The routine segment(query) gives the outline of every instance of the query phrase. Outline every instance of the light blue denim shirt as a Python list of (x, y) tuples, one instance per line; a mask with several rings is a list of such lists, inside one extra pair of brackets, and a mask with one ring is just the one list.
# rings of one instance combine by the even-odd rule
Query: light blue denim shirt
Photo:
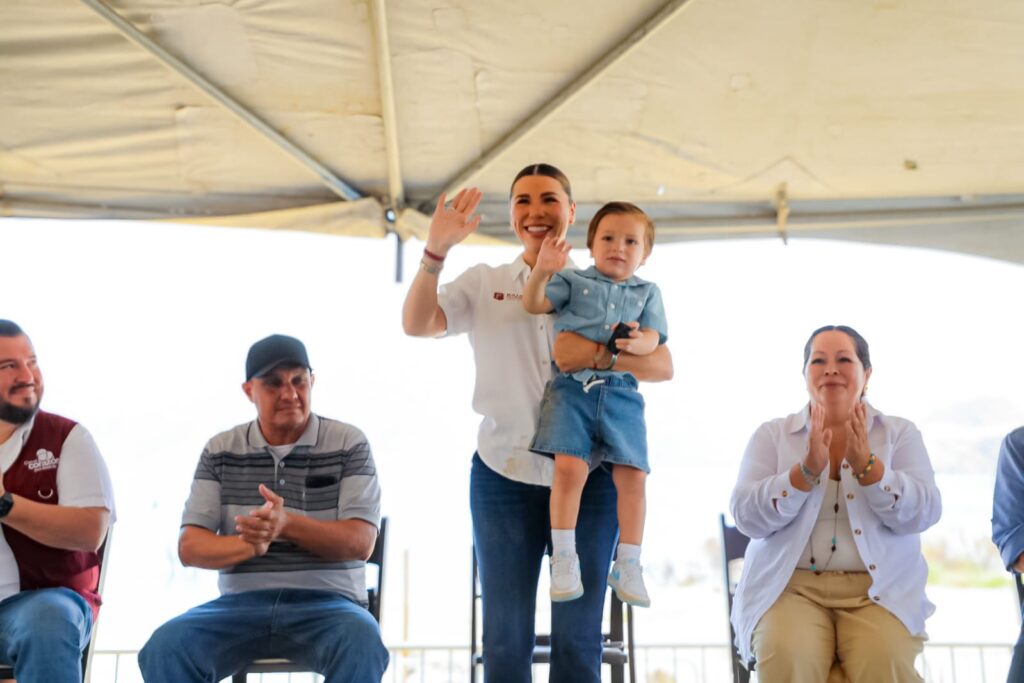
[[(653, 329), (659, 333), (659, 345), (667, 342), (667, 322), (662, 297), (657, 285), (633, 276), (622, 282), (615, 282), (592, 266), (584, 270), (565, 269), (555, 274), (545, 288), (545, 295), (552, 305), (556, 315), (555, 332), (575, 332), (597, 343), (606, 344), (618, 322), (638, 322), (641, 329)], [(595, 375), (628, 374), (587, 369), (573, 374), (574, 379), (585, 382)]]
[(992, 539), (999, 551), (1005, 567), (1009, 570), (1024, 550), (1024, 426), (1007, 435), (1002, 443), (998, 459), (993, 500), (992, 531)]

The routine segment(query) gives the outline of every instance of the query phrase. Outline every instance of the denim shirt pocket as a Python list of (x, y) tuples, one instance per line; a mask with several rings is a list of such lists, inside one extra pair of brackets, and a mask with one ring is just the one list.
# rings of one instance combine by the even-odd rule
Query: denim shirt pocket
[(586, 282), (574, 282), (572, 286), (571, 300), (571, 311), (581, 319), (594, 322), (604, 320), (607, 303), (602, 292), (602, 288)]

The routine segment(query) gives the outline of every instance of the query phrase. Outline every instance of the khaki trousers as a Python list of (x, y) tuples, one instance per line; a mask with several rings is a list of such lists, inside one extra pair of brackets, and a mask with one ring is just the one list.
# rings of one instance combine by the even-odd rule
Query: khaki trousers
[(924, 637), (911, 635), (896, 617), (867, 597), (872, 578), (865, 572), (824, 572), (820, 574), (797, 569), (781, 595), (754, 628), (752, 641), (759, 683), (834, 683), (844, 681), (852, 683), (916, 683), (924, 681), (914, 668), (914, 660), (923, 651)]

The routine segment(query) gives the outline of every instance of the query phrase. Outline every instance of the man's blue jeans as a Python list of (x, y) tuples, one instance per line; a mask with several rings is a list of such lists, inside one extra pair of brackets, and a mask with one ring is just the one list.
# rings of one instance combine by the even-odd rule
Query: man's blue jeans
[[(471, 507), (483, 602), (483, 648), (485, 683), (529, 683), (531, 679), (531, 658), (535, 642), (535, 613), (539, 574), (550, 537), (549, 488), (515, 482), (492, 471), (475, 454), (471, 472)], [(607, 576), (617, 536), (617, 496), (610, 473), (601, 467), (590, 474), (583, 492), (576, 535), (585, 593), (581, 599), (552, 604), (552, 625), (550, 681), (557, 683), (599, 683), (601, 679), (602, 617), (607, 589)]]
[(17, 683), (82, 683), (82, 652), (87, 647), (92, 627), (92, 608), (78, 593), (66, 588), (50, 588), (21, 592), (0, 602), (0, 662), (13, 666)]
[(204, 683), (218, 681), (235, 673), (245, 665), (259, 658), (286, 658), (325, 676), (326, 683), (379, 683), (388, 664), (388, 653), (382, 642), (378, 624), (366, 609), (338, 594), (319, 590), (275, 589), (229, 594), (194, 608), (159, 627), (139, 654), (139, 665), (146, 683)]

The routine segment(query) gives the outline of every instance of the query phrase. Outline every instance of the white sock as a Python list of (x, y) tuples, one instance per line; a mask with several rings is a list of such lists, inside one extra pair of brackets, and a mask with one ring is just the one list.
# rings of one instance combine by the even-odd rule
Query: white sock
[(633, 560), (639, 563), (641, 549), (641, 545), (636, 545), (620, 543), (618, 545), (616, 560), (621, 562)]
[(575, 541), (575, 529), (552, 529), (552, 554), (575, 554), (576, 550)]

